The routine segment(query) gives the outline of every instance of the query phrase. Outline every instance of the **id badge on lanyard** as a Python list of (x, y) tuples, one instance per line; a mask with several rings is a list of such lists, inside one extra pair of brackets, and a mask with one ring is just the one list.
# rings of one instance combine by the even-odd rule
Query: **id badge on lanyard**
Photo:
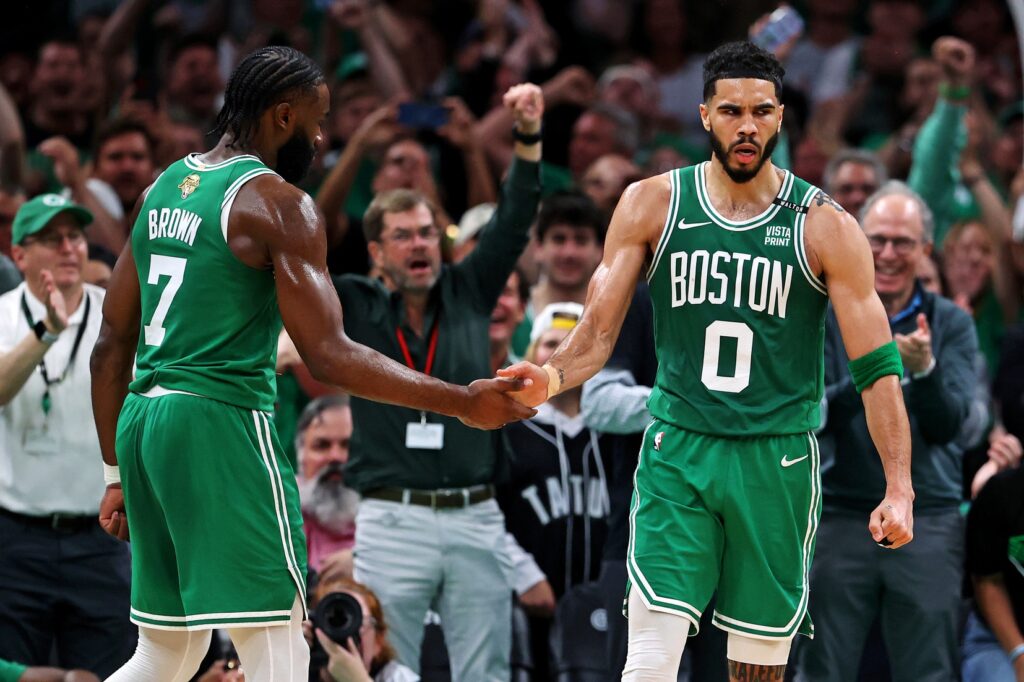
[[(407, 448), (416, 449), (442, 450), (444, 441), (444, 424), (427, 422), (427, 412), (421, 410), (419, 422), (407, 422), (405, 444)], [(430, 376), (436, 353), (438, 336), (439, 322), (439, 317), (434, 323), (431, 333), (424, 373)], [(396, 336), (407, 366), (411, 369), (416, 370), (404, 334), (400, 328), (396, 328)]]

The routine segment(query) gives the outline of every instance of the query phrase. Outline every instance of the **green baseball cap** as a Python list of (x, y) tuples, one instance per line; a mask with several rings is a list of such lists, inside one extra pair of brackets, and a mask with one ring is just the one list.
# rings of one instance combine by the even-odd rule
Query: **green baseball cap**
[(45, 228), (54, 217), (60, 213), (67, 211), (77, 220), (83, 228), (93, 222), (93, 214), (85, 208), (72, 202), (60, 195), (51, 193), (37, 196), (23, 204), (16, 214), (12, 226), (12, 244), (20, 245), (24, 238), (40, 231)]

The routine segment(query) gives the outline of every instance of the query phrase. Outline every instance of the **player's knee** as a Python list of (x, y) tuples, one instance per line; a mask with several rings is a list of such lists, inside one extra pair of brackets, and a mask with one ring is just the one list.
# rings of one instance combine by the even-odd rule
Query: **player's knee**
[(730, 661), (768, 666), (786, 665), (793, 639), (760, 639), (729, 633), (727, 640), (727, 656)]

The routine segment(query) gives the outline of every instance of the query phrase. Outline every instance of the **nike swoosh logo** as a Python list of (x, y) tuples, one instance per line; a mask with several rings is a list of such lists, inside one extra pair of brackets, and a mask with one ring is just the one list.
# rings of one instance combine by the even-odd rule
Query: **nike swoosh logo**
[(782, 458), (781, 463), (782, 467), (789, 467), (804, 460), (808, 458), (809, 455), (805, 455), (802, 457), (793, 460), (789, 460), (787, 455)]
[(678, 229), (683, 230), (702, 226), (706, 225), (711, 224), (711, 221), (702, 222), (696, 223), (686, 223), (684, 218), (678, 222)]

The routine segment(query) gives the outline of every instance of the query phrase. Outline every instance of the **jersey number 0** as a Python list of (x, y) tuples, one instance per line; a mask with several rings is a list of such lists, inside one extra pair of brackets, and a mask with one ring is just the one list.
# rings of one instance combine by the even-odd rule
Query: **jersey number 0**
[[(746, 323), (717, 320), (713, 322), (707, 327), (705, 335), (705, 348), (701, 379), (703, 384), (710, 390), (731, 393), (739, 393), (749, 385), (750, 379), (753, 339), (753, 331)], [(735, 369), (733, 376), (723, 376), (719, 374), (719, 365), (722, 337), (735, 338), (737, 342)]]

